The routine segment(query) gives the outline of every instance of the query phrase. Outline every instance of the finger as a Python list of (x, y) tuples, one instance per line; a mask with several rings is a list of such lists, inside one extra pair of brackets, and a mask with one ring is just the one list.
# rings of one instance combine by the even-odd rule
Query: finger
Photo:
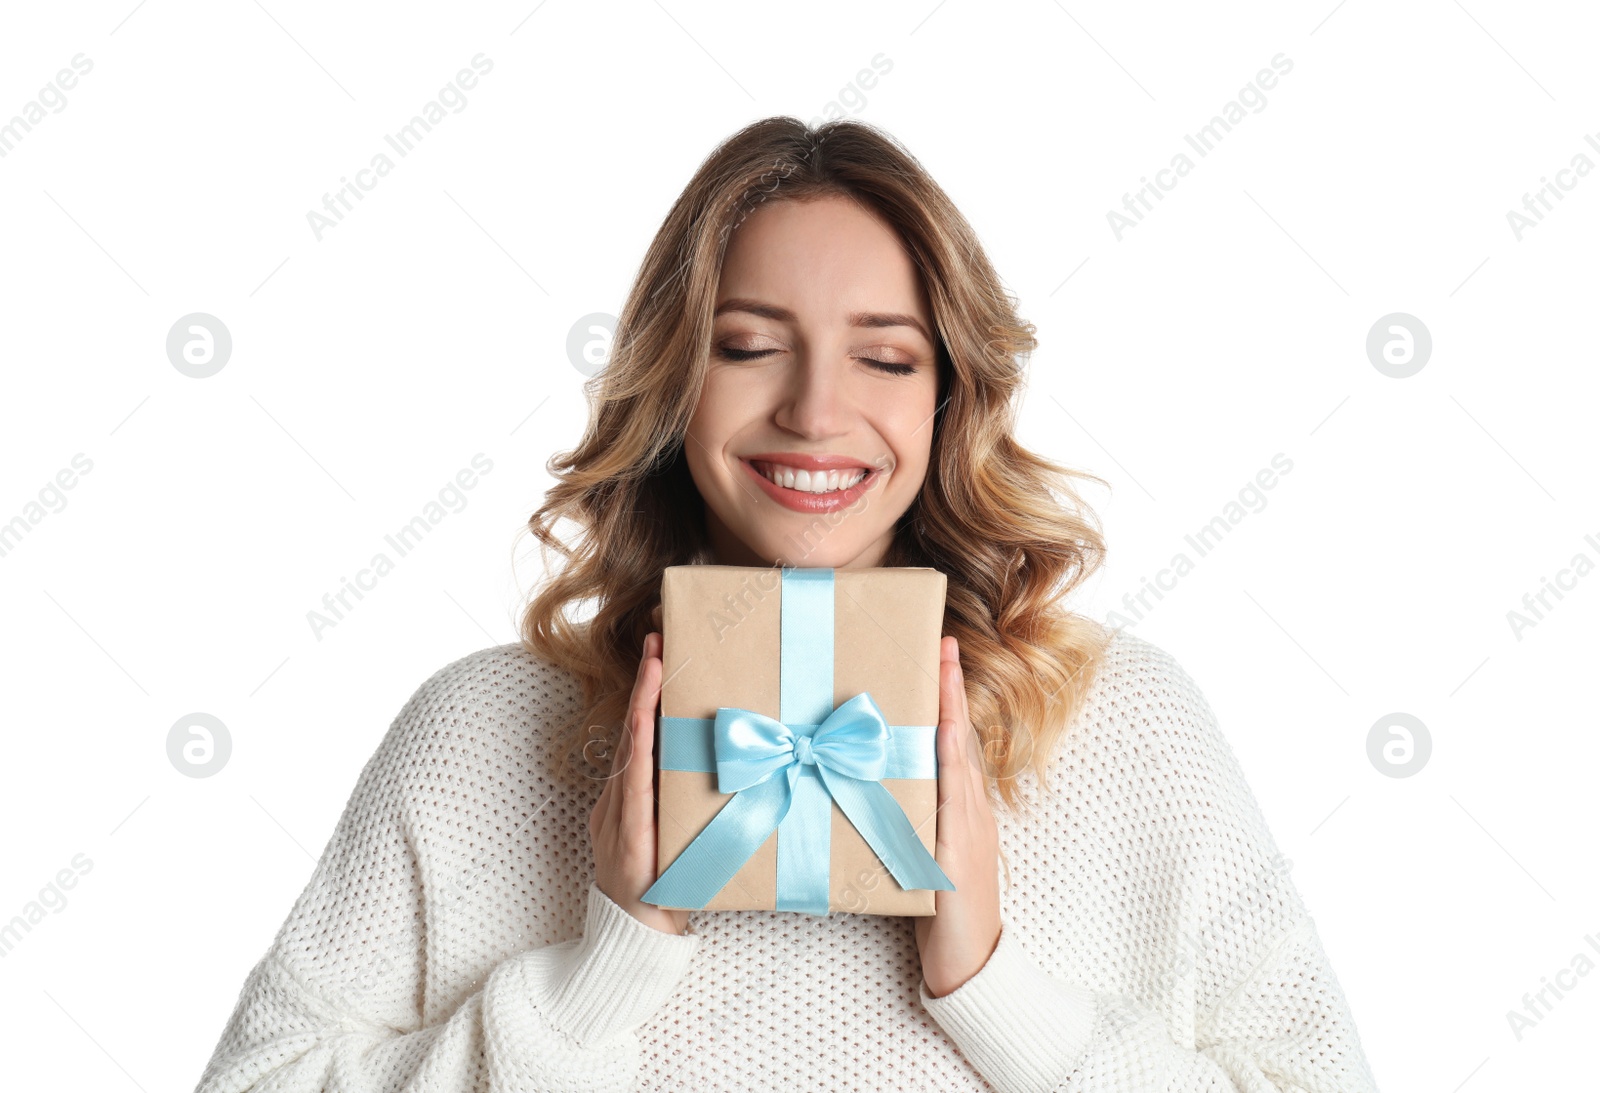
[(953, 636), (951, 640), (955, 648), (955, 655), (953, 659), (956, 665), (958, 677), (958, 693), (960, 701), (962, 721), (971, 729), (971, 719), (969, 699), (965, 683), (964, 669), (960, 659), (958, 641)]
[(964, 756), (950, 746), (951, 742), (959, 739), (960, 705), (955, 691), (956, 685), (953, 658), (953, 638), (946, 637), (941, 640), (939, 673), (939, 726), (938, 731), (942, 782), (945, 768), (949, 767), (953, 776), (964, 763)]
[[(635, 717), (641, 710), (653, 717), (659, 689), (659, 671), (661, 652), (661, 635), (653, 631), (646, 635), (638, 671), (630, 697), (627, 724), (630, 728), (635, 724)], [(652, 685), (649, 676), (653, 669), (658, 671), (656, 680)]]
[(611, 751), (608, 773), (602, 778), (602, 791), (596, 806), (596, 819), (598, 824), (602, 826), (606, 823), (609, 816), (613, 797), (612, 787), (615, 781), (615, 772), (618, 766), (617, 757), (619, 746), (608, 745)]
[(624, 770), (627, 761), (629, 729), (631, 722), (631, 711), (636, 702), (642, 678), (649, 645), (648, 635), (641, 651), (640, 663), (637, 668), (626, 711), (622, 719), (621, 730), (611, 756), (612, 762), (607, 780), (608, 788), (618, 780), (617, 776)]
[(965, 682), (964, 672), (960, 660), (958, 639), (952, 636), (948, 639), (953, 649), (951, 658), (955, 665), (956, 683), (955, 688), (960, 710), (959, 719), (961, 730), (963, 750), (968, 760), (969, 782), (974, 792), (982, 794), (987, 767), (984, 743), (971, 720), (970, 701)]
[(952, 723), (952, 736), (963, 775), (971, 768), (977, 758), (973, 748), (973, 737), (967, 707), (963, 676), (961, 671), (957, 641), (954, 637), (946, 637), (942, 645), (941, 676), (941, 717), (947, 717)]
[(960, 681), (957, 667), (950, 659), (953, 647), (949, 638), (942, 645), (943, 658), (940, 665), (941, 700), (938, 732), (940, 817), (940, 836), (953, 832), (960, 822), (961, 812), (970, 789), (969, 758), (964, 748), (961, 733), (960, 706), (956, 691)]
[(602, 789), (591, 811), (590, 820), (590, 826), (591, 840), (596, 836), (599, 828), (605, 819), (609, 804), (609, 788), (611, 784), (611, 779), (607, 778), (603, 780)]
[(623, 756), (626, 751), (625, 730), (611, 747), (610, 765), (606, 780), (607, 792), (616, 780), (618, 775), (623, 768)]
[(971, 784), (975, 792), (982, 793), (988, 766), (984, 749), (984, 743), (971, 719), (969, 699), (965, 682), (964, 671), (957, 658), (956, 665), (957, 689), (962, 710), (961, 721), (966, 739), (966, 751), (970, 761), (969, 767)]
[(612, 769), (606, 780), (604, 795), (606, 799), (606, 806), (602, 828), (609, 833), (615, 833), (620, 815), (620, 794), (617, 787), (623, 771), (628, 742), (627, 717), (623, 721), (623, 726), (613, 753)]
[(655, 714), (662, 678), (661, 634), (652, 632), (646, 638), (646, 652), (632, 710), (629, 762), (621, 777), (622, 783), (620, 790), (623, 800), (623, 829), (637, 831), (654, 825), (652, 781)]
[(624, 795), (617, 785), (623, 781), (631, 759), (634, 719), (633, 712), (637, 707), (651, 648), (651, 636), (647, 634), (626, 713), (623, 718), (616, 748), (613, 753), (611, 772), (607, 779), (606, 793), (608, 797), (604, 823), (608, 830), (616, 831), (622, 816), (622, 799)]

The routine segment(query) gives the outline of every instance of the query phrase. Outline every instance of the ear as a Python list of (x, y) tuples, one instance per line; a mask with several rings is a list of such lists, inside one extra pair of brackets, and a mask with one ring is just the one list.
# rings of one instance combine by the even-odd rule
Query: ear
[(652, 629), (658, 632), (662, 630), (662, 605), (658, 603), (654, 608), (651, 614), (651, 625)]

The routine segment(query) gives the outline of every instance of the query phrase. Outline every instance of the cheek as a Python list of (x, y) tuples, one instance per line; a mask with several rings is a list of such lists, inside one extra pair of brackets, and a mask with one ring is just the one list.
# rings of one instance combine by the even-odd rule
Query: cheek
[(731, 376), (712, 374), (705, 379), (692, 422), (698, 438), (713, 451), (724, 441), (747, 422), (758, 400), (755, 394)]
[[(725, 400), (709, 381), (703, 389), (689, 424), (689, 431), (700, 447), (715, 451), (722, 430), (723, 408)], [(697, 454), (703, 459), (705, 455), (703, 450)]]
[(904, 414), (897, 414), (893, 421), (884, 422), (885, 437), (889, 440), (900, 466), (913, 471), (921, 471), (928, 463), (932, 438), (934, 405), (930, 403), (925, 407), (920, 406)]

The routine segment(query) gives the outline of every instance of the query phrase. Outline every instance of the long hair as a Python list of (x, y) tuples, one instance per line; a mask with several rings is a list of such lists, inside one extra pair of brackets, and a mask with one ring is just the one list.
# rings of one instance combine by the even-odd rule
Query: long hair
[[(1021, 360), (1035, 349), (1034, 326), (1021, 321), (969, 224), (917, 161), (888, 134), (856, 119), (834, 120), (812, 129), (793, 117), (768, 117), (739, 130), (709, 154), (670, 210), (647, 251), (620, 316), (608, 364), (584, 384), (591, 414), (577, 448), (553, 455), (546, 465), (555, 482), (529, 523), (544, 556), (559, 555), (523, 612), (520, 638), (527, 649), (577, 676), (583, 707), (549, 749), (557, 778), (603, 778), (616, 745), (665, 567), (710, 561), (704, 506), (684, 457), (684, 440), (706, 373), (720, 272), (731, 231), (761, 203), (839, 195), (854, 199), (896, 231), (924, 280), (937, 336), (941, 388), (926, 478), (918, 496), (896, 525), (883, 566), (929, 566), (948, 576), (944, 631), (958, 639), (972, 722), (981, 744), (985, 777), (1009, 807), (1021, 804), (1017, 777), (1030, 766), (1043, 786), (1050, 754), (1088, 691), (1111, 632), (1062, 606), (1063, 599), (1103, 563), (1105, 549), (1098, 522), (1073, 489), (1073, 478), (1102, 479), (1065, 468), (1024, 449), (1014, 438), (1014, 403), (1024, 383)], [(556, 534), (563, 517), (576, 529), (570, 544)], [(574, 619), (571, 610), (592, 605), (592, 618)]]

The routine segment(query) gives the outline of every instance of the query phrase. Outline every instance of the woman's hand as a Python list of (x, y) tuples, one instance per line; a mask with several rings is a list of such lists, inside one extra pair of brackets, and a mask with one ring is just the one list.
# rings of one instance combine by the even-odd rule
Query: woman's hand
[(662, 681), (662, 635), (654, 630), (647, 635), (622, 734), (605, 786), (591, 813), (589, 828), (596, 861), (596, 883), (600, 890), (636, 919), (664, 932), (682, 935), (687, 929), (688, 910), (664, 908), (641, 902), (640, 897), (657, 879), (657, 833), (653, 784), (655, 712)]
[(940, 712), (936, 743), (939, 766), (939, 795), (935, 859), (954, 885), (955, 891), (935, 891), (935, 916), (915, 916), (915, 934), (928, 994), (938, 998), (959, 988), (985, 965), (998, 942), (1001, 929), (998, 874), (999, 846), (997, 827), (988, 799), (978, 740), (971, 726), (956, 637), (946, 635), (941, 643)]

